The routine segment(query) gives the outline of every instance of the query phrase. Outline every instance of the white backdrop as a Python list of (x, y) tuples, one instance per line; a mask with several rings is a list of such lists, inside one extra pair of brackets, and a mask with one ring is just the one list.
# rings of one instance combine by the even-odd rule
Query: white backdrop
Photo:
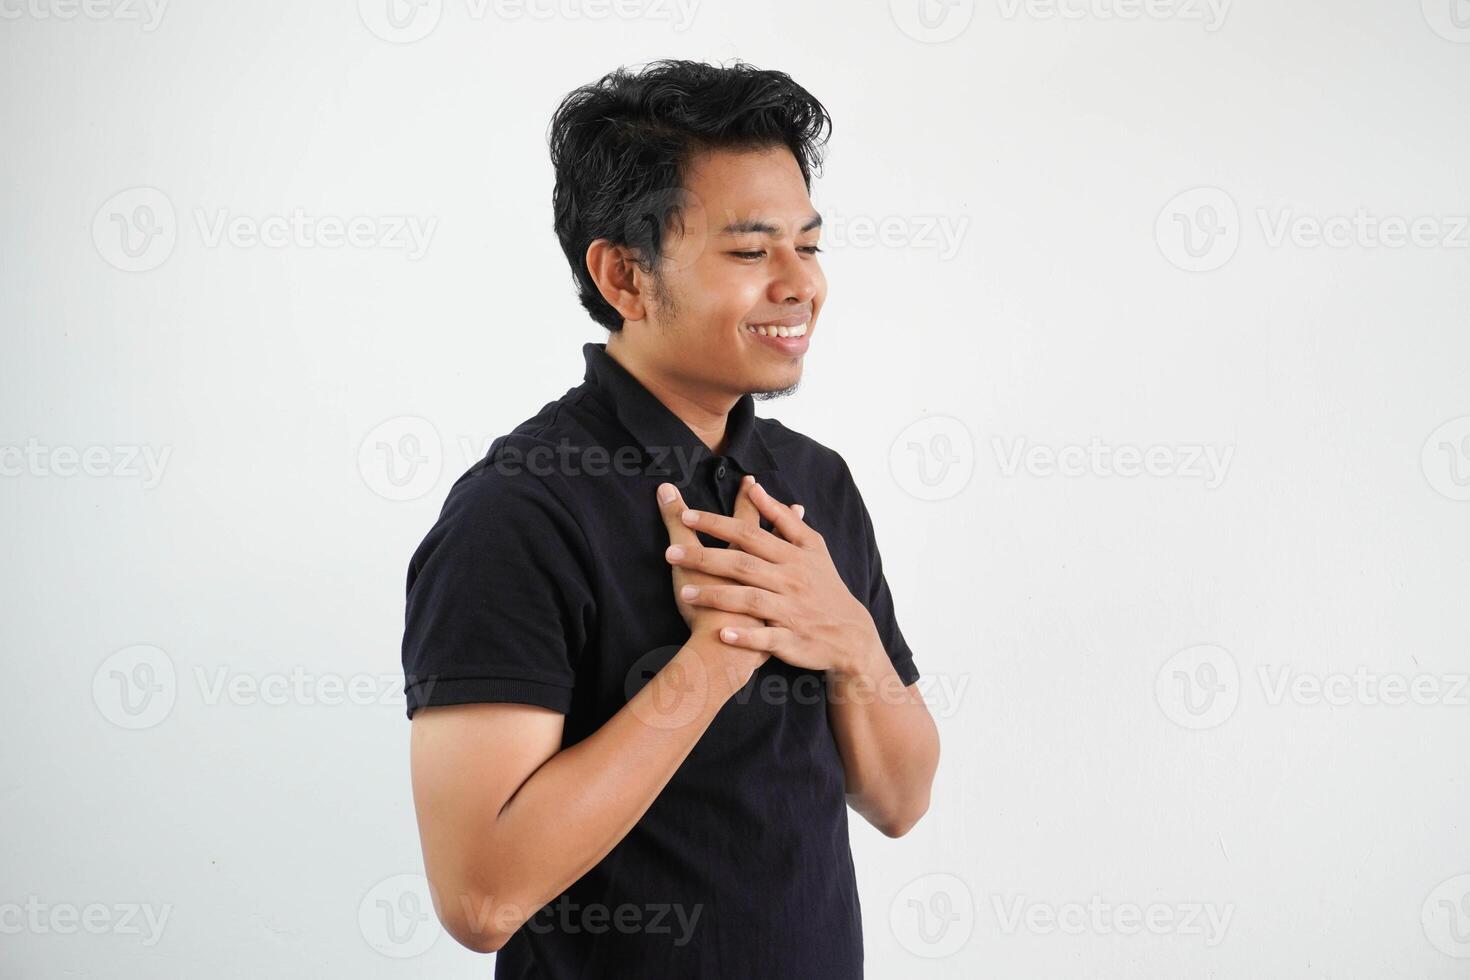
[(581, 343), (607, 336), (579, 310), (551, 226), (546, 124), (561, 95), (615, 67), (665, 57), (744, 60), (790, 72), (834, 113), (835, 136), (813, 199), (824, 214), (830, 298), (799, 395), (757, 407), (844, 453), (872, 509), (891, 587), (944, 740), (932, 811), (908, 837), (890, 842), (853, 817), (871, 977), (1453, 977), (1470, 970), (1470, 707), (1465, 596), (1470, 588), (1470, 238), (1469, 7), (1464, 0), (971, 0), (809, 5), (651, 0), (393, 0), (332, 3), (0, 0), (4, 153), (0, 153), (4, 650), (0, 974), (22, 977), (486, 977), (491, 965), (441, 934), (426, 903), (409, 784), (399, 656), (406, 563), (454, 479), (497, 436), (582, 379)]

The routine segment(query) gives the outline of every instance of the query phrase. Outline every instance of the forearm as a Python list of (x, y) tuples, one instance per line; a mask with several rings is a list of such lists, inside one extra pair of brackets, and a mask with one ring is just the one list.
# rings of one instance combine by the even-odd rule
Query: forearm
[(466, 883), (463, 911), (473, 932), (492, 938), (478, 945), (497, 948), (537, 911), (598, 863), (636, 824), (669, 781), (727, 700), (748, 680), (757, 663), (746, 653), (732, 650), (704, 634), (689, 641), (662, 670), (596, 732), (549, 758), (509, 799), (488, 830), (473, 881)]
[(926, 812), (939, 755), (938, 730), (915, 685), (904, 686), (876, 636), (841, 669), (828, 670), (828, 716), (845, 769), (848, 802), (858, 813), (889, 837), (902, 836)]

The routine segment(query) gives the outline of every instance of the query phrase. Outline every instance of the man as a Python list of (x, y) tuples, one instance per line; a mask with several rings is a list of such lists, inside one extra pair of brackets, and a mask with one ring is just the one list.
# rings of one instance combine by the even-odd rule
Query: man
[(937, 730), (913, 684), (919, 675), (896, 620), (870, 517), (843, 458), (809, 438), (753, 414), (753, 400), (795, 391), (826, 295), (809, 177), (830, 122), (817, 100), (780, 72), (672, 61), (612, 74), (567, 96), (551, 124), (555, 225), (589, 314), (610, 332), (607, 344), (584, 344), (585, 381), (494, 442), (487, 456), (459, 479), (410, 565), (404, 643), (413, 787), (427, 875), (440, 921), (462, 945), (497, 955), (496, 977), (849, 978), (862, 976), (862, 936), (845, 803), (890, 837), (905, 834), (926, 810), (938, 756)]

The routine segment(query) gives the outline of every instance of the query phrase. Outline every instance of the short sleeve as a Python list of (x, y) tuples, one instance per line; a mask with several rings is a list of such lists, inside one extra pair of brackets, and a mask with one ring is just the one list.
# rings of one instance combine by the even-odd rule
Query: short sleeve
[(422, 706), (490, 702), (510, 702), (539, 705), (567, 714), (571, 706), (576, 663), (591, 633), (595, 615), (588, 548), (574, 516), (538, 476), (522, 470), (504, 473), (483, 459), (452, 486), (438, 519), (415, 552), (409, 566), (402, 651), (408, 718)]
[(865, 503), (844, 461), (844, 472), (860, 513), (864, 539), (863, 546), (868, 561), (868, 583), (865, 604), (874, 621), (879, 636), (896, 672), (905, 686), (912, 685), (920, 676), (910, 648), (899, 626), (892, 596), (883, 569), (874, 526)]

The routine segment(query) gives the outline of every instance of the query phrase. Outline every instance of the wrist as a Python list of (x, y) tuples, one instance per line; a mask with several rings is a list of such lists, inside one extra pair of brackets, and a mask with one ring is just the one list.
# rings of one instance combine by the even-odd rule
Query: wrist
[(875, 629), (853, 642), (844, 646), (842, 655), (829, 671), (835, 681), (844, 681), (862, 679), (876, 679), (882, 675), (884, 667), (888, 665), (888, 656)]
[(727, 621), (700, 627), (692, 632), (687, 647), (693, 651), (709, 684), (718, 691), (721, 697), (727, 697), (742, 689), (769, 656), (763, 652), (741, 648), (724, 642), (719, 635), (721, 628), (730, 625)]

